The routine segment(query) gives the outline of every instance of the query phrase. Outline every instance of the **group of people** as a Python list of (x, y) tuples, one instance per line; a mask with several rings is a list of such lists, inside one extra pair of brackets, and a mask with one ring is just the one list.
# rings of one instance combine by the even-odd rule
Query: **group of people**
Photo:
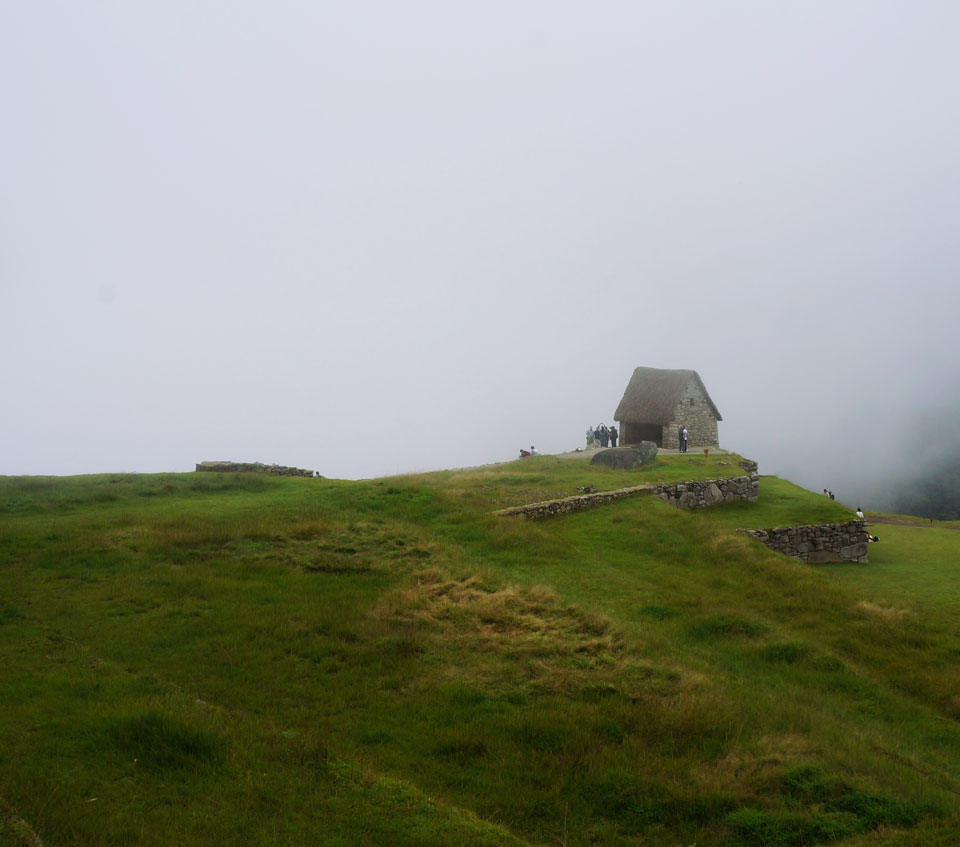
[[(870, 534), (868, 530), (867, 537), (867, 542), (878, 542), (880, 537)], [(865, 520), (865, 516), (861, 507), (858, 506), (856, 512), (857, 518), (861, 520)]]
[(832, 491), (828, 491), (825, 487), (823, 490), (824, 497), (825, 496), (832, 500), (835, 500), (835, 497)]
[(540, 455), (533, 445), (531, 445), (529, 451), (521, 447), (519, 458), (523, 458)]
[(587, 447), (593, 447), (597, 446), (605, 448), (609, 446), (616, 447), (619, 433), (614, 425), (607, 427), (603, 422), (595, 428), (589, 425), (586, 431), (586, 441)]

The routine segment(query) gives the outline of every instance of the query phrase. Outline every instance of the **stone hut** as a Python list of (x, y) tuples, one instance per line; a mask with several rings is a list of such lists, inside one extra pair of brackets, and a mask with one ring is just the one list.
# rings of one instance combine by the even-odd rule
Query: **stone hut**
[(638, 367), (634, 371), (614, 416), (619, 425), (621, 445), (637, 444), (641, 441), (652, 441), (662, 448), (679, 448), (679, 427), (687, 426), (689, 447), (706, 447), (718, 445), (718, 423), (722, 418), (697, 372), (693, 370)]

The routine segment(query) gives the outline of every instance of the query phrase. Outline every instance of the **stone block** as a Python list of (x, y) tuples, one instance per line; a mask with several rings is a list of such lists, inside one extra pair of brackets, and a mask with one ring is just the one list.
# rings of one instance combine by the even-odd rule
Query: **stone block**
[(655, 443), (650, 441), (643, 441), (636, 445), (625, 447), (607, 448), (597, 453), (591, 460), (590, 464), (608, 467), (619, 470), (626, 470), (639, 467), (657, 456), (657, 447)]
[(841, 548), (840, 552), (841, 560), (845, 561), (860, 560), (860, 557), (865, 557), (867, 553), (867, 542), (859, 542), (854, 544)]
[(719, 487), (716, 483), (710, 483), (703, 492), (703, 498), (704, 504), (708, 506), (713, 505), (722, 500), (723, 496)]
[(806, 557), (806, 561), (811, 564), (816, 564), (836, 562), (842, 561), (839, 552), (828, 550), (819, 550), (808, 553)]

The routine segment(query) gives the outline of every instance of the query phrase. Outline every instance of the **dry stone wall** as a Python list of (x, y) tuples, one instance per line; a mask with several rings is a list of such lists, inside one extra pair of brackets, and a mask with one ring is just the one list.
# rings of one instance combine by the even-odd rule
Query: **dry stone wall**
[(292, 476), (313, 477), (315, 471), (286, 466), (268, 465), (259, 462), (251, 463), (240, 463), (225, 461), (204, 461), (196, 465), (196, 471), (223, 472), (252, 472), (283, 476)]
[(748, 535), (776, 551), (812, 564), (831, 562), (867, 562), (868, 534), (863, 520), (852, 520), (847, 522), (779, 528), (764, 530), (743, 530)]
[(679, 508), (688, 509), (707, 507), (726, 502), (743, 501), (756, 502), (758, 498), (760, 477), (756, 474), (734, 478), (694, 481), (672, 484), (659, 484), (651, 486), (653, 494)]
[(534, 519), (577, 511), (631, 496), (654, 495), (679, 508), (690, 509), (738, 500), (756, 501), (758, 493), (759, 475), (729, 479), (707, 480), (674, 484), (641, 485), (610, 491), (581, 495), (507, 508), (493, 513), (502, 516), (511, 516)]
[(640, 485), (611, 491), (586, 494), (512, 507), (494, 512), (497, 516), (510, 516), (533, 519), (545, 517), (577, 511), (610, 502), (627, 497), (653, 494), (649, 485)]

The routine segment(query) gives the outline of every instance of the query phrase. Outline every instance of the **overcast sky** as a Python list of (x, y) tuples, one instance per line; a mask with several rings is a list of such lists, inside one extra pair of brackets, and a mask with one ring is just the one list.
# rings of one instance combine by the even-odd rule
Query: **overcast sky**
[(958, 435), (954, 404), (960, 385), (957, 272), (960, 267), (959, 3), (951, 2), (576, 2), (393, 3), (36, 0), (0, 4), (0, 474), (185, 471), (204, 459), (277, 462), (349, 479), (513, 459), (522, 445), (553, 453), (581, 445), (586, 424), (610, 421), (634, 366), (697, 369), (722, 414), (720, 444), (761, 460), (761, 470), (853, 496), (920, 448)]

